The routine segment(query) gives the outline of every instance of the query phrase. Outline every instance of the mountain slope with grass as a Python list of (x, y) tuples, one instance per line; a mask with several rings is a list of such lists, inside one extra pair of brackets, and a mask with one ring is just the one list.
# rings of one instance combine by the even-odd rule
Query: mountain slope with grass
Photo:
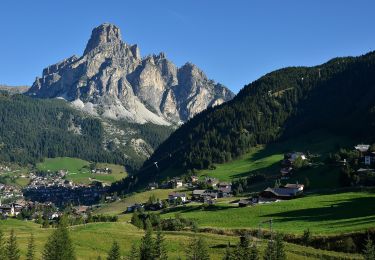
[[(139, 181), (158, 178), (165, 171), (172, 168), (186, 172), (190, 169), (206, 169), (216, 163), (225, 163), (244, 154), (257, 145), (288, 140), (309, 132), (323, 130), (331, 135), (345, 136), (366, 142), (374, 141), (375, 83), (375, 51), (365, 55), (357, 57), (336, 58), (322, 65), (311, 67), (290, 67), (270, 73), (244, 87), (234, 99), (220, 106), (206, 110), (190, 120), (170, 136), (154, 153), (144, 164), (139, 177)], [(154, 166), (154, 162), (158, 162), (158, 170)]]

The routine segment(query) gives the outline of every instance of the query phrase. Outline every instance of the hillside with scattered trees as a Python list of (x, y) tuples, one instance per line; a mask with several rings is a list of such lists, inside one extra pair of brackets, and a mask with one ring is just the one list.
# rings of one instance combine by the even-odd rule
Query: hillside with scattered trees
[[(194, 117), (182, 126), (167, 139), (144, 164), (139, 176), (139, 180), (154, 178), (158, 174), (171, 167), (181, 169), (187, 172), (192, 169), (203, 169), (211, 167), (215, 163), (224, 163), (232, 160), (247, 152), (256, 145), (294, 138), (300, 134), (323, 129), (333, 134), (359, 138), (372, 143), (374, 139), (375, 85), (375, 51), (358, 57), (336, 58), (322, 65), (311, 67), (291, 67), (275, 71), (264, 76), (243, 88), (234, 99), (222, 105), (208, 109)], [(158, 169), (152, 166), (158, 161)]]

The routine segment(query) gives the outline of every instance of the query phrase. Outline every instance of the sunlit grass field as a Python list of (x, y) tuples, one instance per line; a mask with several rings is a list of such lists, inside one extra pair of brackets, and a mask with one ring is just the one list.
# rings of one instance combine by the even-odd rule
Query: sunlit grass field
[[(120, 222), (115, 223), (94, 223), (70, 228), (71, 236), (78, 259), (96, 259), (100, 255), (104, 260), (113, 241), (116, 240), (120, 244), (122, 256), (127, 256), (130, 252), (132, 241), (139, 244), (144, 232), (128, 223)], [(11, 228), (14, 229), (17, 236), (17, 241), (21, 251), (21, 259), (25, 259), (28, 238), (32, 232), (36, 242), (37, 259), (40, 259), (43, 248), (48, 237), (54, 229), (41, 229), (38, 224), (12, 219), (0, 220), (0, 228), (7, 236)], [(339, 259), (361, 259), (359, 255), (325, 251), (286, 243), (286, 249), (287, 255), (289, 260), (306, 259), (322, 259), (322, 256), (331, 256), (342, 257)], [(169, 259), (185, 259), (185, 251), (190, 240), (195, 234), (190, 232), (165, 232), (166, 243)], [(211, 259), (221, 259), (224, 255), (226, 246), (229, 242), (233, 245), (237, 243), (239, 239), (235, 236), (231, 236), (202, 233), (197, 234), (203, 237), (207, 243)], [(259, 249), (262, 255), (267, 241), (258, 241)]]
[(334, 194), (316, 194), (297, 199), (253, 206), (243, 208), (239, 208), (234, 204), (227, 204), (219, 203), (206, 209), (198, 205), (188, 205), (170, 210), (172, 211), (161, 216), (167, 218), (172, 217), (176, 212), (180, 212), (184, 217), (197, 220), (200, 227), (209, 227), (227, 229), (237, 229), (241, 228), (257, 229), (261, 222), (272, 219), (274, 229), (283, 232), (293, 234), (301, 234), (305, 230), (309, 228), (313, 234), (334, 234), (353, 231), (364, 230), (375, 226), (375, 191), (365, 191), (363, 192), (346, 192)]
[(92, 174), (89, 167), (90, 163), (84, 160), (76, 158), (62, 157), (58, 157), (56, 158), (47, 158), (42, 162), (37, 164), (37, 169), (46, 171), (50, 171), (67, 170), (68, 172), (67, 179), (77, 183), (89, 184), (94, 180), (102, 181), (110, 184), (111, 183), (126, 177), (127, 176), (125, 170), (123, 166), (119, 165), (100, 163), (98, 163), (96, 167), (103, 168), (107, 167), (112, 169), (112, 174)]

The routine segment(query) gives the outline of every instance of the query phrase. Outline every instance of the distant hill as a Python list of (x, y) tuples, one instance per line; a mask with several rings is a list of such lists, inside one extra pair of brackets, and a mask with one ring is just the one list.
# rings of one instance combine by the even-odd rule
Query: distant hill
[(21, 94), (26, 92), (30, 89), (29, 88), (28, 86), (12, 86), (4, 85), (0, 84), (0, 91), (5, 91), (11, 94)]
[(76, 157), (90, 161), (118, 163), (126, 166), (130, 172), (140, 168), (146, 157), (150, 153), (164, 140), (169, 136), (173, 128), (150, 123), (144, 124), (134, 124), (123, 121), (114, 121), (93, 116), (73, 108), (66, 101), (57, 99), (40, 99), (32, 98), (12, 92), (0, 90), (0, 161), (7, 161), (24, 164), (37, 162), (44, 157)]
[(0, 161), (15, 162), (22, 164), (34, 163), (39, 160), (45, 157), (53, 157), (62, 156), (77, 157), (94, 161), (121, 163), (126, 163), (125, 159), (119, 151), (105, 149), (103, 145), (104, 133), (101, 123), (98, 119), (86, 116), (70, 107), (65, 102), (57, 100), (40, 100), (34, 99), (21, 95), (12, 95), (0, 92)]
[[(214, 163), (224, 163), (240, 156), (256, 145), (294, 138), (300, 134), (321, 129), (332, 134), (351, 136), (364, 141), (373, 142), (375, 137), (375, 51), (359, 57), (336, 58), (322, 65), (313, 67), (291, 67), (275, 71), (264, 76), (243, 88), (234, 99), (222, 105), (204, 111), (187, 122), (171, 135), (154, 153), (144, 164), (139, 176), (139, 181), (154, 179), (164, 171), (173, 168), (182, 169), (186, 172), (190, 169), (207, 169)], [(158, 168), (153, 164), (157, 162)]]

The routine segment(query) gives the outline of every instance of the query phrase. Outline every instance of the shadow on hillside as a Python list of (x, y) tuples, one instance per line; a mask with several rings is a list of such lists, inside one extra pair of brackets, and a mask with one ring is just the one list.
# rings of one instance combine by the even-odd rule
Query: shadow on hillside
[[(373, 221), (375, 225), (375, 206), (373, 197), (363, 197), (359, 198), (355, 198), (348, 200), (342, 200), (342, 201), (327, 207), (312, 208), (308, 209), (293, 210), (272, 214), (264, 215), (264, 217), (273, 217), (278, 218), (277, 221), (279, 222), (300, 221), (313, 222), (336, 221), (343, 220), (347, 221), (347, 224), (353, 223), (353, 224), (361, 222), (362, 220), (358, 220), (355, 218), (367, 218), (363, 220), (364, 222)], [(340, 225), (344, 222), (338, 222), (337, 225)]]
[(279, 162), (277, 162), (272, 164), (267, 167), (265, 167), (249, 171), (233, 175), (232, 177), (233, 179), (247, 177), (252, 174), (256, 174), (255, 173), (259, 174), (263, 174), (267, 177), (273, 177), (278, 176), (279, 172), (281, 167)]
[(207, 207), (200, 206), (196, 205), (198, 206), (192, 206), (168, 208), (168, 210), (161, 212), (161, 214), (174, 213), (179, 213), (198, 212), (212, 212), (230, 209), (233, 209), (234, 207), (223, 206), (217, 205), (205, 206)]

